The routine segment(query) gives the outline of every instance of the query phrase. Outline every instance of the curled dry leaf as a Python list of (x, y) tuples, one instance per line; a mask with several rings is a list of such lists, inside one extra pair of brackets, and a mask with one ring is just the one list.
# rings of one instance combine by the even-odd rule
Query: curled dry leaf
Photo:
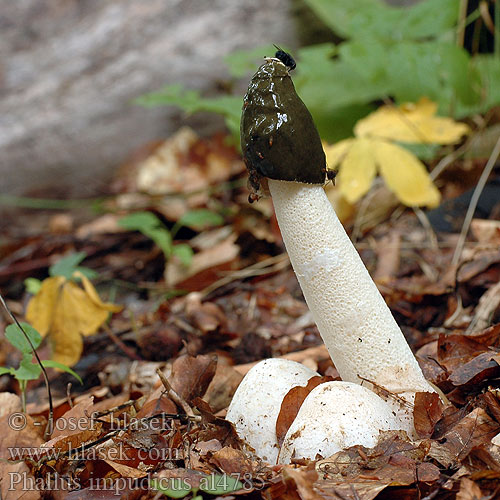
[(373, 500), (381, 491), (390, 486), (408, 486), (413, 484), (417, 481), (428, 483), (433, 483), (439, 479), (439, 469), (433, 464), (422, 462), (429, 448), (428, 443), (424, 442), (417, 446), (404, 440), (403, 435), (396, 431), (381, 433), (381, 438), (377, 446), (373, 449), (357, 446), (339, 452), (329, 458), (298, 469), (287, 466), (282, 470), (289, 492), (296, 490), (301, 498), (309, 499), (330, 498), (334, 499)]
[[(23, 488), (23, 484), (34, 484), (35, 479), (27, 465), (22, 460), (22, 449), (36, 449), (41, 445), (43, 441), (40, 435), (40, 428), (34, 425), (33, 419), (27, 414), (24, 429), (15, 430), (11, 424), (10, 413), (0, 417), (0, 427), (2, 430), (0, 437), (0, 479), (0, 497), (4, 500), (37, 500), (42, 497), (40, 491), (35, 489)], [(16, 449), (21, 449), (20, 456), (16, 456)], [(16, 481), (17, 477), (21, 481)]]
[(211, 457), (210, 462), (218, 467), (222, 471), (227, 474), (254, 474), (256, 467), (259, 464), (253, 462), (243, 451), (235, 449), (229, 446), (225, 446), (219, 450), (214, 452)]
[(334, 380), (330, 377), (313, 376), (308, 382), (306, 386), (297, 386), (292, 388), (285, 396), (281, 404), (281, 408), (276, 423), (276, 436), (280, 448), (283, 443), (286, 434), (293, 421), (294, 421), (303, 402), (310, 392), (319, 385), (325, 382)]
[(436, 460), (445, 467), (456, 466), (466, 458), (474, 448), (478, 448), (484, 445), (489, 445), (490, 441), (500, 429), (499, 424), (493, 421), (482, 408), (476, 408), (448, 430), (438, 441), (433, 441), (428, 455)]
[(172, 387), (178, 395), (189, 403), (195, 398), (203, 396), (216, 372), (217, 362), (217, 356), (213, 355), (199, 355), (195, 357), (188, 355), (183, 355), (175, 360), (172, 367), (172, 375), (170, 381)]
[(415, 395), (413, 415), (415, 429), (419, 438), (430, 438), (434, 430), (434, 427), (441, 417), (443, 412), (443, 404), (441, 401), (440, 396), (436, 393), (431, 393), (417, 392)]
[(218, 363), (215, 374), (208, 387), (204, 396), (204, 398), (213, 410), (215, 412), (217, 412), (228, 407), (237, 388), (243, 378), (241, 374), (231, 366)]

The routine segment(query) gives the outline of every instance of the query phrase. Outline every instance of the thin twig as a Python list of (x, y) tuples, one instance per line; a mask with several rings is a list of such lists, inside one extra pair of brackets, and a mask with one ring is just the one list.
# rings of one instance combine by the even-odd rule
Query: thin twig
[(103, 324), (103, 328), (112, 341), (132, 360), (141, 361), (142, 359), (130, 348), (120, 339), (116, 335), (107, 324)]
[(194, 417), (194, 414), (190, 406), (172, 387), (167, 378), (159, 367), (156, 371), (161, 381), (167, 392), (169, 397), (178, 405), (183, 409), (186, 414), (191, 417)]
[(54, 415), (52, 398), (50, 386), (48, 376), (46, 371), (39, 357), (37, 352), (32, 343), (31, 340), (23, 328), (20, 323), (14, 315), (10, 310), (0, 293), (0, 301), (5, 309), (12, 320), (18, 327), (24, 335), (30, 346), (42, 371), (44, 377), (45, 383), (47, 390), (49, 402), (49, 414), (48, 419), (47, 426), (44, 433), (44, 437), (48, 440), (53, 430)]
[(442, 158), (436, 165), (429, 174), (430, 178), (434, 181), (448, 166), (465, 153), (470, 147), (471, 143), (471, 139), (469, 139), (461, 146), (447, 155)]
[(427, 216), (423, 210), (418, 207), (412, 207), (418, 219), (426, 232), (427, 238), (430, 244), (430, 249), (437, 251), (438, 249), (438, 241), (437, 237)]
[(463, 224), (462, 228), (452, 260), (452, 267), (457, 266), (461, 256), (469, 229), (480, 197), (488, 179), (493, 169), (500, 154), (500, 137), (496, 143), (486, 165), (474, 190)]
[(71, 397), (71, 393), (72, 383), (70, 382), (69, 381), (66, 387), (66, 396), (68, 404), (70, 408), (73, 408), (73, 402)]
[(221, 278), (205, 288), (200, 292), (202, 300), (205, 298), (217, 289), (239, 279), (244, 279), (255, 276), (260, 276), (279, 271), (285, 268), (289, 265), (289, 259), (287, 254), (280, 254), (280, 255), (268, 258), (241, 270), (233, 271), (228, 275)]

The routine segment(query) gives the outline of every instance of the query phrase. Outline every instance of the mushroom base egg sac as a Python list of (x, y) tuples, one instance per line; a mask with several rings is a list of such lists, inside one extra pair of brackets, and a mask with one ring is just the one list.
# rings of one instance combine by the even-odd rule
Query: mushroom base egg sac
[(265, 63), (261, 66), (252, 78), (245, 96), (241, 120), (241, 144), (244, 160), (248, 170), (250, 189), (258, 195), (250, 198), (252, 200), (258, 197), (262, 178), (301, 182), (311, 184), (324, 184), (327, 174), (326, 160), (319, 135), (309, 111), (296, 92), (289, 73), (290, 69), (279, 58), (267, 58)]

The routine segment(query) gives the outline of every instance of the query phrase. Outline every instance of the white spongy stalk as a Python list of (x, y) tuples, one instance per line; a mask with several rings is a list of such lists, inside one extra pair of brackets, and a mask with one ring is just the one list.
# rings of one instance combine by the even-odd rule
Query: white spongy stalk
[(321, 186), (282, 181), (269, 180), (269, 185), (279, 225), (285, 245), (305, 298), (332, 359), (343, 380), (362, 384), (363, 377), (397, 394), (417, 391), (434, 392), (426, 380), (398, 325), (346, 233)]

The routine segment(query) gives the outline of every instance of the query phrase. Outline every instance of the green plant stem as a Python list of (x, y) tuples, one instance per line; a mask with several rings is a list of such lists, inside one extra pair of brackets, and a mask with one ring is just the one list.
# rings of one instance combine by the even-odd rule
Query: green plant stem
[(5, 194), (0, 194), (0, 205), (22, 208), (44, 209), (57, 210), (63, 210), (79, 208), (85, 208), (103, 202), (105, 198), (84, 199), (66, 200), (50, 199), (26, 197), (17, 196)]
[(26, 413), (26, 391), (27, 381), (25, 380), (19, 380), (19, 384), (21, 392), (21, 396), (22, 412), (25, 413)]
[(494, 40), (494, 53), (496, 58), (500, 60), (500, 1), (496, 0), (494, 6), (495, 4), (494, 11), (495, 27)]
[(464, 43), (464, 39), (466, 23), (466, 17), (468, 0), (460, 0), (459, 9), (458, 21), (457, 26), (457, 35), (456, 39), (458, 47), (463, 47)]

